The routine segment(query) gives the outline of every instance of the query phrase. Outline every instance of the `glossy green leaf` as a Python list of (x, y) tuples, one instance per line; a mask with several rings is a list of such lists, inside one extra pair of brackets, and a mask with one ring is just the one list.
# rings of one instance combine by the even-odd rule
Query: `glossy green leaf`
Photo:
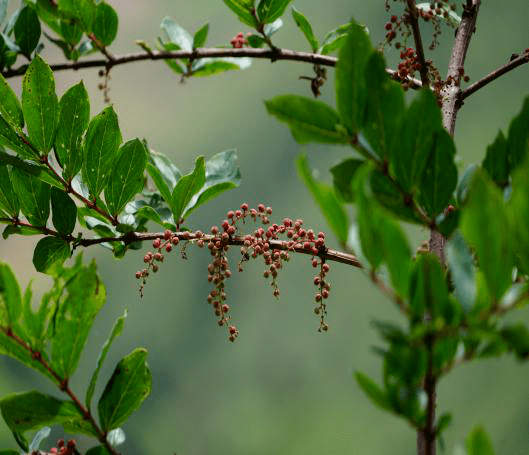
[(283, 14), (288, 5), (292, 0), (261, 0), (258, 6), (257, 10), (260, 22), (265, 23), (271, 23), (280, 18)]
[(432, 135), (442, 129), (441, 112), (434, 95), (430, 90), (421, 90), (401, 120), (391, 148), (390, 159), (390, 172), (396, 179), (405, 192), (410, 192), (421, 179), (431, 153), (432, 145)]
[(18, 17), (14, 26), (15, 40), (20, 49), (20, 52), (29, 58), (31, 54), (35, 49), (39, 41), (41, 32), (40, 21), (34, 8), (30, 6), (26, 6), (20, 10)]
[(477, 164), (470, 164), (465, 170), (461, 176), (458, 182), (456, 190), (456, 201), (458, 205), (462, 205), (466, 202), (472, 181), (475, 174), (479, 167)]
[(69, 89), (62, 97), (60, 101), (60, 111), (58, 127), (55, 142), (55, 152), (59, 162), (63, 170), (63, 176), (69, 181), (80, 171), (82, 164), (82, 137), (88, 126), (90, 113), (89, 97), (82, 81)]
[(108, 208), (113, 216), (117, 216), (134, 196), (143, 189), (144, 183), (144, 174), (147, 158), (147, 152), (143, 143), (139, 139), (134, 139), (127, 142), (120, 147), (118, 156), (111, 173), (105, 191), (105, 198)]
[(193, 196), (187, 205), (184, 212), (183, 217), (187, 218), (191, 212), (211, 199), (219, 195), (225, 191), (239, 186), (241, 181), (240, 169), (236, 165), (237, 155), (235, 150), (226, 150), (215, 155), (205, 162), (205, 182), (201, 189)]
[(372, 400), (374, 404), (386, 411), (392, 411), (392, 410), (385, 393), (373, 380), (366, 375), (360, 372), (355, 372), (355, 378), (358, 384), (367, 396)]
[[(341, 48), (345, 42), (349, 31), (352, 24), (343, 24), (325, 34), (318, 52), (324, 55), (327, 55)], [(364, 28), (367, 31), (368, 30)]]
[(49, 216), (50, 210), (50, 186), (40, 180), (34, 175), (28, 174), (18, 168), (12, 168), (11, 175), (11, 180), (19, 201), (22, 212), (26, 217), (30, 223), (36, 226), (45, 226)]
[(526, 361), (529, 357), (529, 331), (522, 322), (505, 327), (500, 331), (500, 335), (507, 344), (508, 348), (514, 352), (519, 361)]
[(194, 49), (203, 47), (205, 44), (207, 40), (209, 29), (209, 24), (206, 24), (196, 31), (193, 37), (193, 47)]
[(363, 255), (368, 259), (374, 271), (384, 262), (389, 271), (392, 284), (396, 292), (403, 297), (407, 297), (411, 265), (411, 251), (406, 237), (399, 225), (382, 210), (370, 193), (368, 185), (368, 178), (371, 170), (369, 166), (365, 166), (358, 171), (353, 184), (353, 190), (356, 199), (359, 233)]
[(53, 145), (59, 116), (59, 107), (58, 100), (55, 90), (55, 84), (53, 74), (50, 68), (38, 54), (32, 61), (24, 75), (22, 89), (22, 108), (30, 140), (39, 150), (43, 154), (47, 154)]
[(18, 216), (20, 210), (20, 206), (19, 201), (13, 186), (11, 182), (10, 169), (6, 165), (0, 164), (0, 208), (4, 210), (8, 214), (12, 217)]
[(347, 239), (349, 222), (346, 211), (336, 195), (333, 188), (321, 182), (316, 181), (313, 176), (309, 164), (308, 160), (305, 154), (301, 154), (296, 161), (297, 170), (299, 175), (320, 208), (327, 222), (339, 240), (340, 244), (345, 245)]
[(96, 368), (92, 374), (86, 396), (86, 405), (89, 410), (97, 382), (100, 370), (104, 362), (114, 340), (119, 336), (120, 336), (123, 330), (126, 317), (128, 316), (126, 310), (123, 315), (117, 319), (113, 327), (110, 335), (104, 344), (97, 360)]
[(529, 129), (527, 126), (529, 123), (529, 97), (526, 97), (521, 111), (510, 123), (507, 141), (507, 154), (511, 171), (524, 162), (529, 154)]
[(42, 273), (55, 274), (58, 267), (62, 266), (65, 260), (70, 259), (71, 251), (68, 242), (63, 239), (56, 237), (43, 237), (36, 245), (33, 256), (33, 263), (37, 271)]
[(513, 259), (512, 254), (512, 235), (508, 225), (506, 210), (503, 201), (503, 197), (500, 191), (492, 182), (484, 171), (477, 171), (472, 183), (468, 199), (463, 211), (460, 225), (461, 231), (467, 242), (475, 251), (480, 267), (484, 274), (489, 291), (494, 301), (498, 301), (510, 285), (512, 280)]
[(0, 326), (15, 328), (18, 327), (19, 318), (22, 312), (22, 298), (19, 285), (10, 267), (4, 263), (0, 263)]
[(318, 41), (314, 35), (311, 25), (303, 13), (302, 13), (293, 6), (292, 7), (292, 15), (295, 22), (299, 29), (301, 30), (310, 46), (313, 52), (317, 52), (319, 45)]
[(482, 164), (483, 168), (486, 170), (490, 177), (496, 184), (502, 188), (508, 185), (509, 181), (510, 167), (509, 158), (507, 152), (507, 140), (501, 131), (500, 131), (492, 144), (488, 146), (485, 158)]
[(187, 51), (192, 51), (193, 47), (193, 37), (182, 27), (177, 24), (169, 17), (165, 17), (161, 23), (161, 27), (162, 31), (166, 33), (167, 38), (180, 49)]
[(4, 113), (0, 113), (0, 146), (4, 146), (8, 149), (12, 150), (24, 158), (35, 160), (38, 156), (38, 151), (33, 149), (32, 147), (25, 142), (21, 135), (17, 134), (14, 127), (9, 119), (4, 118)]
[(466, 442), (467, 455), (494, 455), (492, 444), (485, 430), (481, 427), (476, 427), (469, 435)]
[(69, 378), (76, 369), (79, 359), (95, 317), (105, 303), (106, 295), (104, 286), (97, 274), (95, 264), (93, 261), (89, 266), (83, 267), (67, 282), (65, 286), (67, 293), (61, 300), (55, 318), (56, 331), (51, 344), (53, 367), (61, 377)]
[[(81, 26), (77, 22), (68, 20), (61, 20), (60, 23), (60, 34), (64, 39), (69, 52), (69, 58), (75, 60), (74, 55), (77, 50), (73, 50), (72, 47), (77, 45), (80, 41), (83, 35), (83, 30)], [(65, 56), (67, 53), (65, 51)]]
[(114, 9), (106, 2), (102, 2), (96, 5), (95, 16), (92, 29), (96, 37), (104, 46), (108, 46), (113, 42), (116, 37), (118, 29), (118, 16)]
[(68, 18), (78, 20), (84, 31), (88, 33), (92, 31), (92, 27), (96, 13), (96, 5), (94, 0), (58, 0), (58, 8), (61, 13)]
[(192, 66), (192, 70), (190, 74), (194, 77), (206, 77), (227, 71), (244, 69), (250, 66), (251, 60), (250, 58), (233, 58), (228, 57), (224, 58), (204, 58), (195, 61)]
[(354, 202), (354, 193), (352, 188), (352, 184), (357, 171), (366, 162), (363, 160), (353, 158), (349, 158), (344, 160), (330, 169), (333, 176), (333, 183), (336, 193), (346, 202)]
[(336, 67), (336, 91), (337, 107), (342, 123), (351, 136), (355, 135), (364, 125), (365, 114), (367, 95), (367, 88), (365, 84), (365, 74), (367, 63), (372, 52), (372, 47), (369, 39), (363, 27), (353, 21), (351, 25), (346, 39), (340, 50), (338, 60)]
[(251, 12), (254, 7), (254, 0), (222, 0), (232, 11), (236, 13), (240, 21), (253, 28), (257, 27), (257, 22), (255, 16)]
[(182, 177), (177, 183), (171, 195), (171, 206), (176, 224), (178, 224), (183, 214), (185, 209), (194, 195), (198, 193), (203, 187), (205, 183), (205, 161), (203, 157), (198, 157), (196, 160), (193, 172)]
[(430, 253), (418, 254), (412, 268), (410, 283), (410, 308), (412, 312), (412, 318), (414, 323), (421, 323), (426, 312), (432, 315), (432, 319), (444, 315), (448, 303), (448, 292), (442, 268), (437, 257)]
[(119, 146), (122, 140), (121, 133), (119, 128), (117, 116), (112, 107), (110, 105), (90, 121), (85, 138), (84, 147), (84, 159), (82, 173), (84, 181), (88, 188), (92, 197), (98, 197), (106, 184), (111, 172), (112, 166), (117, 154)]
[(57, 178), (53, 172), (45, 165), (23, 160), (19, 157), (2, 152), (0, 152), (0, 165), (10, 165), (13, 169), (15, 168), (20, 170), (24, 173), (52, 186), (62, 189), (64, 188), (62, 183)]
[(430, 218), (434, 218), (443, 211), (448, 204), (457, 185), (458, 177), (458, 172), (454, 160), (456, 149), (452, 138), (443, 128), (431, 133), (430, 146), (430, 154), (428, 158), (418, 185), (420, 189), (419, 198), (419, 202), (423, 207)]
[(469, 311), (474, 305), (477, 293), (476, 282), (476, 274), (472, 255), (461, 234), (457, 231), (447, 242), (445, 249), (446, 260), (451, 272), (451, 277), (455, 290), (455, 294), (465, 312)]
[(399, 84), (389, 78), (385, 70), (386, 66), (384, 57), (379, 52), (373, 52), (366, 64), (365, 77), (365, 85), (367, 92), (366, 108), (363, 132), (367, 140), (376, 152), (380, 158), (388, 160), (390, 152), (390, 147), (395, 138), (398, 123), (405, 110), (404, 94), (402, 89)]
[(111, 455), (110, 452), (103, 446), (99, 445), (94, 447), (93, 447), (87, 451), (85, 455)]
[(268, 113), (273, 115), (282, 121), (288, 123), (294, 137), (298, 143), (318, 142), (343, 144), (347, 143), (350, 139), (346, 132), (340, 126), (340, 119), (336, 111), (324, 103), (308, 98), (295, 95), (282, 95), (265, 102)]
[(524, 164), (512, 174), (512, 194), (507, 205), (507, 211), (509, 219), (509, 223), (514, 232), (515, 236), (514, 243), (516, 247), (515, 253), (517, 257), (518, 263), (524, 271), (529, 271), (529, 232), (527, 228), (529, 221), (529, 176), (527, 172), (527, 166)]
[(98, 404), (99, 417), (101, 425), (104, 431), (108, 431), (117, 427), (124, 422), (133, 412), (139, 408), (147, 396), (150, 394), (152, 386), (152, 380), (150, 371), (146, 362), (147, 352), (145, 349), (136, 349), (132, 353), (125, 357), (119, 362), (106, 386)]
[(56, 188), (51, 188), (52, 221), (54, 226), (60, 234), (68, 235), (72, 233), (75, 227), (77, 215), (77, 208), (75, 203), (67, 193)]
[(82, 413), (73, 402), (60, 400), (51, 396), (35, 391), (29, 392), (13, 393), (3, 397), (0, 401), (0, 409), (3, 417), (10, 430), (22, 434), (32, 430), (37, 430), (46, 425), (50, 425), (57, 424), (62, 425), (66, 432), (77, 434), (78, 433), (88, 435), (93, 437), (97, 437), (97, 433), (88, 420), (84, 418)]
[(5, 120), (10, 123), (16, 128), (22, 128), (24, 125), (24, 120), (21, 105), (14, 92), (4, 77), (0, 74), (0, 113)]

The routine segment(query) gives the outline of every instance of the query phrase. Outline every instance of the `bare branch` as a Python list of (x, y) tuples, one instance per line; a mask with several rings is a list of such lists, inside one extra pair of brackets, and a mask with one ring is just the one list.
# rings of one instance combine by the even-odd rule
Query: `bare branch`
[(469, 86), (460, 93), (459, 99), (462, 101), (475, 92), (480, 89), (507, 73), (524, 64), (529, 63), (529, 51), (527, 51), (522, 54), (514, 58), (507, 63), (503, 65)]

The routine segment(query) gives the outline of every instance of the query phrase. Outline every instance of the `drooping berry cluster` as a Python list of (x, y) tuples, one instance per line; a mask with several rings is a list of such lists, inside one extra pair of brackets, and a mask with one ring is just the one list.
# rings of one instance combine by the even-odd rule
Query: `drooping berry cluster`
[(247, 39), (248, 36), (251, 36), (251, 33), (249, 33), (245, 36), (243, 32), (239, 32), (234, 38), (230, 40), (230, 44), (231, 44), (233, 48), (242, 48), (249, 45), (249, 43)]
[[(274, 297), (279, 297), (280, 293), (276, 280), (280, 269), (289, 261), (292, 251), (312, 255), (312, 263), (314, 267), (320, 266), (320, 272), (314, 279), (314, 285), (318, 287), (318, 291), (315, 295), (316, 314), (320, 316), (320, 331), (328, 331), (328, 326), (325, 321), (326, 311), (325, 302), (329, 295), (330, 286), (325, 277), (330, 268), (325, 262), (325, 235), (322, 231), (316, 235), (313, 230), (303, 228), (303, 220), (292, 220), (286, 217), (281, 224), (270, 224), (269, 217), (272, 213), (272, 209), (260, 203), (257, 208), (250, 208), (245, 202), (238, 210), (228, 212), (225, 220), (221, 223), (221, 227), (212, 226), (210, 236), (199, 231), (174, 233), (168, 230), (164, 231), (163, 238), (156, 238), (153, 242), (154, 251), (147, 252), (144, 257), (145, 268), (136, 272), (136, 277), (142, 281), (140, 292), (142, 296), (147, 277), (151, 272), (157, 272), (160, 263), (164, 261), (164, 254), (172, 251), (173, 247), (184, 241), (181, 252), (191, 242), (200, 247), (207, 246), (212, 258), (208, 268), (208, 281), (214, 285), (214, 289), (209, 293), (207, 300), (213, 309), (219, 326), (227, 327), (229, 340), (234, 341), (239, 334), (237, 327), (231, 323), (230, 308), (227, 301), (225, 281), (232, 276), (227, 255), (230, 246), (239, 244), (242, 258), (237, 269), (242, 272), (244, 263), (251, 259), (262, 257), (266, 267), (263, 276), (270, 279)], [(249, 220), (262, 224), (250, 234), (237, 236), (239, 226)]]
[[(80, 455), (76, 447), (76, 440), (71, 439), (66, 443), (62, 438), (57, 441), (56, 447), (51, 448), (49, 452), (50, 454), (59, 455)], [(38, 454), (38, 451), (33, 453)]]

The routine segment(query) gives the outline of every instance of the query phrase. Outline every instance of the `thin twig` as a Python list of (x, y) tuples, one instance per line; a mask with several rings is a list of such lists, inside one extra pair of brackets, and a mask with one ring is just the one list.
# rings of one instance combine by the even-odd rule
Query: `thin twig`
[(493, 71), (476, 82), (472, 84), (462, 91), (459, 97), (461, 101), (465, 99), (469, 96), (498, 78), (507, 73), (524, 64), (529, 63), (529, 51), (527, 51), (522, 54), (516, 57), (500, 67)]

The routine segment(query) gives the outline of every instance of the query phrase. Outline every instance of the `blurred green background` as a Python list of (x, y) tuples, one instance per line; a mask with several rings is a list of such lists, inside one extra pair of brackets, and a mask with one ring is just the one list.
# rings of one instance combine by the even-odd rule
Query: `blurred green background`
[[(83, 396), (99, 350), (115, 319), (127, 308), (129, 313), (124, 334), (117, 340), (101, 375), (99, 393), (118, 360), (137, 346), (147, 347), (154, 382), (152, 395), (124, 426), (128, 439), (121, 451), (128, 454), (170, 455), (264, 455), (413, 454), (416, 435), (404, 422), (373, 407), (353, 380), (353, 371), (360, 370), (380, 380), (381, 362), (370, 347), (381, 344), (369, 323), (375, 318), (403, 323), (402, 318), (360, 271), (337, 264), (331, 267), (332, 294), (329, 303), (329, 334), (317, 333), (318, 321), (313, 312), (313, 271), (307, 258), (296, 256), (280, 274), (281, 300), (277, 302), (262, 275), (262, 264), (250, 263), (243, 274), (235, 273), (227, 287), (233, 315), (241, 333), (236, 343), (229, 343), (225, 331), (219, 329), (205, 300), (210, 288), (206, 280), (207, 253), (190, 247), (187, 262), (172, 254), (157, 274), (148, 281), (144, 299), (140, 300), (134, 272), (142, 266), (142, 252), (130, 252), (123, 261), (115, 261), (107, 250), (97, 247), (84, 252), (87, 259), (95, 256), (108, 293), (108, 304), (99, 315), (72, 386)], [(170, 156), (181, 170), (188, 171), (199, 153), (208, 157), (227, 148), (237, 148), (243, 181), (239, 189), (229, 192), (197, 212), (188, 221), (191, 228), (205, 230), (221, 221), (226, 211), (246, 201), (252, 206), (262, 202), (274, 208), (274, 219), (301, 218), (315, 230), (326, 230), (324, 220), (296, 175), (293, 162), (301, 149), (293, 140), (288, 129), (266, 114), (262, 101), (280, 94), (294, 93), (311, 96), (308, 84), (297, 77), (313, 74), (310, 64), (255, 61), (250, 69), (181, 83), (163, 62), (128, 64), (111, 70), (110, 97), (118, 113), (124, 139), (147, 138), (151, 147)], [(498, 454), (529, 454), (529, 366), (506, 358), (461, 366), (440, 383), (438, 412), (453, 411), (455, 420), (446, 434), (447, 453), (453, 453), (474, 425), (481, 423), (489, 431)], [(219, 0), (111, 0), (120, 17), (120, 30), (111, 50), (117, 54), (136, 51), (135, 38), (154, 43), (161, 19), (168, 15), (191, 32), (210, 22), (210, 45), (226, 45), (238, 31), (248, 31)], [(521, 67), (470, 97), (459, 114), (456, 136), (459, 155), (465, 165), (482, 159), (487, 145), (521, 108), (523, 97), (529, 95), (529, 67)], [(465, 68), (473, 82), (529, 46), (529, 3), (525, 0), (483, 3)], [(310, 19), (317, 37), (352, 17), (369, 27), (374, 44), (381, 41), (388, 16), (383, 1), (321, 1), (297, 0), (292, 3)], [(0, 258), (11, 265), (24, 286), (33, 278), (37, 297), (50, 283), (35, 272), (30, 259), (37, 239), (11, 237), (8, 242), (0, 239)], [(0, 394), (37, 388), (59, 395), (43, 378), (5, 358), (0, 359)], [(96, 70), (56, 73), (58, 94), (82, 78), (92, 96), (91, 115), (97, 114), (104, 105)], [(328, 167), (350, 153), (349, 149), (315, 145), (304, 147), (321, 178), (329, 180)], [(284, 27), (274, 37), (277, 45), (300, 50), (309, 50), (288, 12)], [(444, 76), (454, 31), (444, 27), (440, 47), (430, 55)], [(5, 425), (0, 422), (0, 449), (16, 446)], [(329, 80), (323, 89), (323, 100), (333, 104), (334, 72), (329, 70)], [(42, 54), (50, 62), (62, 62), (62, 57), (48, 42)], [(429, 233), (414, 230), (412, 242), (416, 247)], [(82, 451), (93, 445), (88, 439), (78, 438)], [(397, 56), (390, 50), (387, 61), (394, 65)], [(529, 320), (522, 311), (510, 318)], [(11, 80), (20, 94), (20, 78)], [(390, 2), (396, 15), (401, 12), (396, 2)]]

